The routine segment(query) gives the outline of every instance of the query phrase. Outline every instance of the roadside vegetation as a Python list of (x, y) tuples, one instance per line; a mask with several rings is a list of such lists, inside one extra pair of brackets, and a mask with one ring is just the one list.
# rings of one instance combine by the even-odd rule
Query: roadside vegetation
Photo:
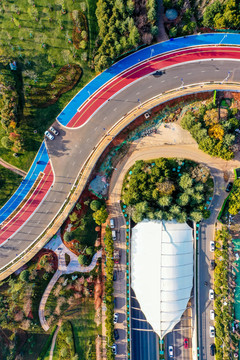
[(1, 307), (0, 316), (0, 326), (1, 330), (0, 335), (0, 358), (8, 360), (13, 360), (20, 352), (26, 360), (36, 359), (48, 337), (41, 328), (38, 316), (38, 309), (40, 300), (43, 293), (57, 266), (57, 259), (53, 252), (41, 250), (28, 264), (26, 264), (20, 273), (12, 275), (0, 283), (0, 303)]
[(113, 242), (111, 229), (107, 226), (104, 240), (106, 253), (106, 265), (105, 270), (106, 274), (105, 287), (105, 291), (106, 313), (106, 319), (105, 323), (106, 327), (107, 344), (107, 360), (114, 360), (115, 358), (111, 348), (114, 342), (114, 324), (113, 320), (114, 314), (114, 297), (113, 292), (114, 294), (113, 281), (113, 271), (114, 265), (113, 254), (114, 246)]
[(226, 160), (231, 160), (234, 156), (233, 147), (236, 135), (235, 131), (239, 126), (239, 120), (235, 117), (239, 110), (236, 108), (229, 108), (228, 104), (224, 109), (223, 107), (219, 109), (212, 101), (210, 103), (203, 105), (196, 110), (192, 109), (186, 112), (180, 123), (183, 128), (189, 131), (198, 144), (200, 149), (212, 156), (220, 157)]
[(67, 220), (62, 227), (62, 236), (64, 243), (73, 253), (77, 255), (80, 265), (88, 266), (91, 262), (93, 256), (100, 247), (99, 240), (101, 228), (100, 225), (106, 222), (108, 215), (104, 201), (95, 199), (90, 202), (90, 200), (82, 201), (81, 203), (77, 203), (74, 209)]
[(232, 258), (230, 245), (232, 240), (227, 228), (223, 226), (222, 230), (217, 231), (215, 241), (215, 261), (216, 267), (214, 273), (214, 285), (215, 299), (214, 303), (215, 317), (215, 324), (216, 336), (215, 340), (216, 350), (215, 360), (221, 360), (233, 358), (233, 352), (237, 349), (240, 335), (237, 331), (233, 331), (234, 317), (234, 298), (235, 276), (231, 270), (232, 266), (231, 260)]
[(5, 204), (21, 183), (22, 177), (19, 175), (10, 170), (9, 170), (4, 167), (0, 165), (0, 208)]
[(122, 189), (122, 201), (127, 206), (126, 211), (136, 224), (146, 218), (152, 220), (156, 219), (161, 220), (171, 220), (175, 219), (179, 222), (185, 222), (189, 219), (198, 222), (204, 218), (208, 218), (209, 214), (207, 207), (207, 200), (211, 197), (213, 189), (213, 182), (208, 168), (189, 160), (161, 158), (149, 161), (137, 161), (129, 171), (125, 178)]

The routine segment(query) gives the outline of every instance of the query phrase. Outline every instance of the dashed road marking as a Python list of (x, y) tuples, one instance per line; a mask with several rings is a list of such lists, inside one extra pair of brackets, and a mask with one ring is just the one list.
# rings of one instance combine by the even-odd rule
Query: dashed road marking
[(178, 78), (180, 76), (175, 76), (174, 79)]
[(187, 73), (187, 75), (191, 75), (193, 73), (189, 72), (191, 73)]
[(165, 81), (166, 80), (162, 80), (161, 83), (164, 83)]
[(207, 71), (203, 70), (201, 72), (203, 73)]
[(151, 85), (147, 87), (150, 88), (148, 89), (152, 88), (152, 85)]

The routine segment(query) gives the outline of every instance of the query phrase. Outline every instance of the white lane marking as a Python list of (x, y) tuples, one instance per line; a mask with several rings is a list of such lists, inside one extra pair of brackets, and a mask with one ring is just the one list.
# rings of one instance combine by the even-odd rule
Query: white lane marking
[(94, 131), (95, 129), (95, 132), (98, 128), (99, 127), (95, 127)]
[(83, 150), (79, 150), (79, 155), (82, 151)]
[(129, 101), (127, 100), (129, 99), (125, 99), (125, 102)]
[(165, 80), (162, 80), (161, 83), (165, 82)]
[(191, 73), (187, 73), (187, 75), (191, 75), (193, 73), (189, 72)]
[(60, 189), (61, 192), (63, 188), (63, 184)]
[(31, 228), (28, 232), (29, 235), (31, 232)]
[(140, 93), (141, 92), (137, 92), (136, 95), (139, 95)]
[(117, 108), (114, 108), (113, 111), (116, 112)]
[(88, 139), (87, 137), (86, 142), (89, 142), (89, 138)]
[(75, 161), (73, 161), (72, 163), (73, 167), (75, 165)]
[(75, 148), (79, 147), (78, 146), (78, 144), (75, 144)]
[(202, 73), (207, 71), (204, 70), (201, 71)]
[(152, 85), (151, 85), (147, 87), (150, 88), (148, 89), (152, 88)]
[(175, 76), (174, 79), (178, 78), (180, 76)]
[(104, 120), (107, 120), (107, 117), (104, 117)]

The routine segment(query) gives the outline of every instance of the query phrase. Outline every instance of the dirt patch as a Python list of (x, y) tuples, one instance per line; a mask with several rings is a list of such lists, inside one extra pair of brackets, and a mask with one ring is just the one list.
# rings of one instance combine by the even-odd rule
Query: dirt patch
[(77, 84), (80, 79), (82, 75), (82, 70), (80, 66), (76, 64), (69, 64), (64, 66), (59, 70), (54, 78), (48, 86), (44, 88), (40, 88), (34, 87), (31, 93), (31, 101), (33, 106), (40, 108), (44, 108), (55, 103), (59, 99), (61, 95), (67, 92), (73, 88)]
[[(86, 16), (80, 11), (75, 11), (75, 12), (74, 16), (72, 13), (72, 18), (74, 25), (72, 36), (73, 38), (73, 44), (76, 49), (79, 49), (80, 47), (79, 45), (82, 40), (86, 41), (87, 43), (88, 37), (88, 28)], [(86, 33), (86, 37), (82, 35)], [(86, 31), (85, 32), (85, 33), (82, 32)]]
[(40, 263), (42, 256), (47, 255), (47, 257), (55, 272), (57, 270), (58, 266), (58, 260), (57, 256), (53, 251), (49, 249), (45, 249), (43, 248), (33, 257), (32, 262), (34, 263), (38, 263), (37, 268), (37, 270), (41, 269), (42, 267), (40, 264)]
[(102, 283), (99, 277), (98, 277), (94, 285), (94, 300), (95, 310), (98, 310), (101, 306), (102, 302), (102, 298), (103, 288)]

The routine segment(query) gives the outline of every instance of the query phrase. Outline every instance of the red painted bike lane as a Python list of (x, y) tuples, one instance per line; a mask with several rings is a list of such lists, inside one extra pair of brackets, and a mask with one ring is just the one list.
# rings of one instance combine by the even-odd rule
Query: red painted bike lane
[(210, 46), (199, 48), (189, 49), (163, 55), (160, 55), (136, 66), (122, 73), (117, 77), (107, 83), (86, 102), (81, 106), (79, 110), (69, 122), (67, 127), (72, 128), (76, 128), (84, 125), (98, 109), (114, 95), (135, 81), (155, 71), (171, 66), (177, 65), (186, 62), (215, 58), (222, 59), (236, 59), (240, 60), (240, 48), (232, 47), (225, 47), (219, 48)]
[(54, 175), (49, 161), (44, 171), (44, 175), (38, 184), (36, 188), (30, 197), (17, 214), (4, 226), (0, 230), (0, 245), (2, 244), (10, 237), (20, 229), (20, 228), (29, 218), (35, 211), (42, 201), (53, 183), (54, 179)]

